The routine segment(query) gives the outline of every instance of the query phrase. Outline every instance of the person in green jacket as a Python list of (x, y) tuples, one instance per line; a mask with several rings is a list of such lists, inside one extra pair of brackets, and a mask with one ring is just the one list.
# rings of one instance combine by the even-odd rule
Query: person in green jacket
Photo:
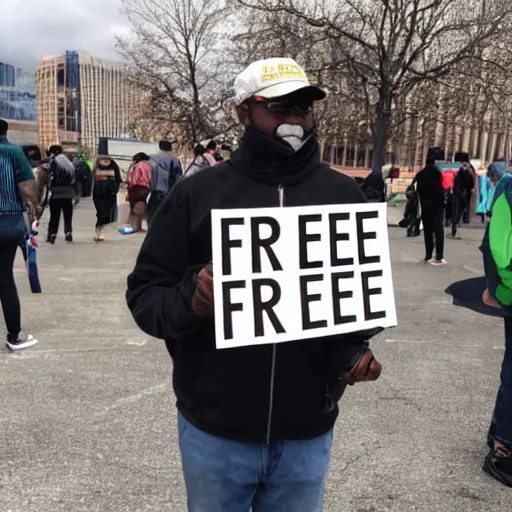
[(493, 477), (505, 485), (512, 487), (512, 175), (505, 174), (505, 162), (495, 162), (489, 166), (488, 177), (496, 186), (490, 212), (490, 221), (481, 247), (484, 257), (484, 265), (488, 288), (484, 291), (483, 298), (484, 303), (492, 307), (501, 308), (504, 314), (505, 340), (505, 352), (500, 377), (501, 381), (488, 438), (490, 451), (485, 460), (483, 469)]

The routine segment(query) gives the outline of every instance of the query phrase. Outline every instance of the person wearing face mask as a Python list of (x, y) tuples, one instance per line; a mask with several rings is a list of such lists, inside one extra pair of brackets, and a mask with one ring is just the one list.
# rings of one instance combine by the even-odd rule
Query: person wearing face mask
[(173, 360), (174, 388), (177, 397), (179, 438), (190, 512), (266, 512), (321, 512), (334, 423), (338, 415), (338, 402), (346, 384), (378, 378), (382, 369), (369, 348), (368, 340), (373, 333), (363, 333), (269, 345), (216, 350), (213, 311), (213, 297), (211, 209), (303, 206), (367, 202), (356, 182), (321, 162), (313, 112), (314, 102), (324, 99), (325, 93), (320, 87), (310, 84), (303, 69), (293, 59), (275, 58), (253, 63), (236, 78), (235, 85), (235, 106), (237, 115), (245, 130), (238, 149), (229, 160), (179, 182), (157, 211), (132, 273), (128, 279), (127, 302), (139, 327), (150, 335), (164, 340)]

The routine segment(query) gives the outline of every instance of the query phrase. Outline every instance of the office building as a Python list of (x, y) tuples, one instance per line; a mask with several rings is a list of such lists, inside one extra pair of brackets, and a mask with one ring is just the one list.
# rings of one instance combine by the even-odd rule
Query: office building
[(64, 56), (46, 55), (41, 58), (36, 72), (37, 109), (40, 146), (45, 147), (57, 143), (64, 144), (68, 143), (87, 148), (92, 154), (96, 153), (100, 137), (127, 137), (130, 125), (136, 113), (137, 103), (137, 94), (126, 77), (127, 65), (94, 57), (84, 53), (69, 51)]
[(11, 64), (0, 62), (0, 118), (17, 121), (32, 122), (36, 121), (36, 104), (35, 85), (33, 76), (25, 72), (21, 69)]

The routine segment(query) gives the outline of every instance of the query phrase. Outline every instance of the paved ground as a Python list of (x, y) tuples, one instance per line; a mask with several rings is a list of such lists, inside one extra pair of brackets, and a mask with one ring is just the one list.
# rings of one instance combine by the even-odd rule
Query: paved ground
[[(25, 328), (39, 337), (40, 345), (16, 356), (0, 350), (0, 384), (3, 389), (0, 412), (0, 512), (100, 512), (187, 511), (176, 438), (176, 416), (171, 388), (171, 363), (162, 343), (148, 338), (135, 327), (124, 304), (125, 277), (132, 267), (141, 239), (138, 235), (123, 237), (113, 232), (105, 245), (93, 244), (93, 210), (87, 201), (77, 211), (75, 244), (67, 246), (61, 238), (53, 248), (43, 244), (39, 256), (44, 295), (30, 295), (21, 260), (16, 265), (23, 306)], [(461, 241), (447, 241), (446, 257), (451, 265), (439, 269), (418, 264), (423, 254), (421, 239), (404, 239), (404, 230), (390, 228), (400, 326), (381, 335), (373, 345), (386, 370), (379, 382), (351, 389), (344, 400), (336, 433), (325, 507), (326, 512), (453, 512), (510, 511), (512, 492), (493, 481), (480, 471), (486, 450), (485, 437), (496, 391), (503, 343), (501, 321), (455, 307), (443, 290), (454, 282), (483, 274), (477, 246), (483, 231), (476, 229), (465, 230)]]

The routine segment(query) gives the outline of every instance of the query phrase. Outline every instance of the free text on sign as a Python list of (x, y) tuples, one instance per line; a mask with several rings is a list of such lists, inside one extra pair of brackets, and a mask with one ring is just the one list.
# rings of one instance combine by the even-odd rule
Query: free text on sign
[(212, 215), (215, 321), (217, 348), (223, 348), (274, 343), (342, 334), (380, 327), (396, 326), (396, 315), (389, 250), (386, 204), (363, 204), (229, 210), (213, 210)]

